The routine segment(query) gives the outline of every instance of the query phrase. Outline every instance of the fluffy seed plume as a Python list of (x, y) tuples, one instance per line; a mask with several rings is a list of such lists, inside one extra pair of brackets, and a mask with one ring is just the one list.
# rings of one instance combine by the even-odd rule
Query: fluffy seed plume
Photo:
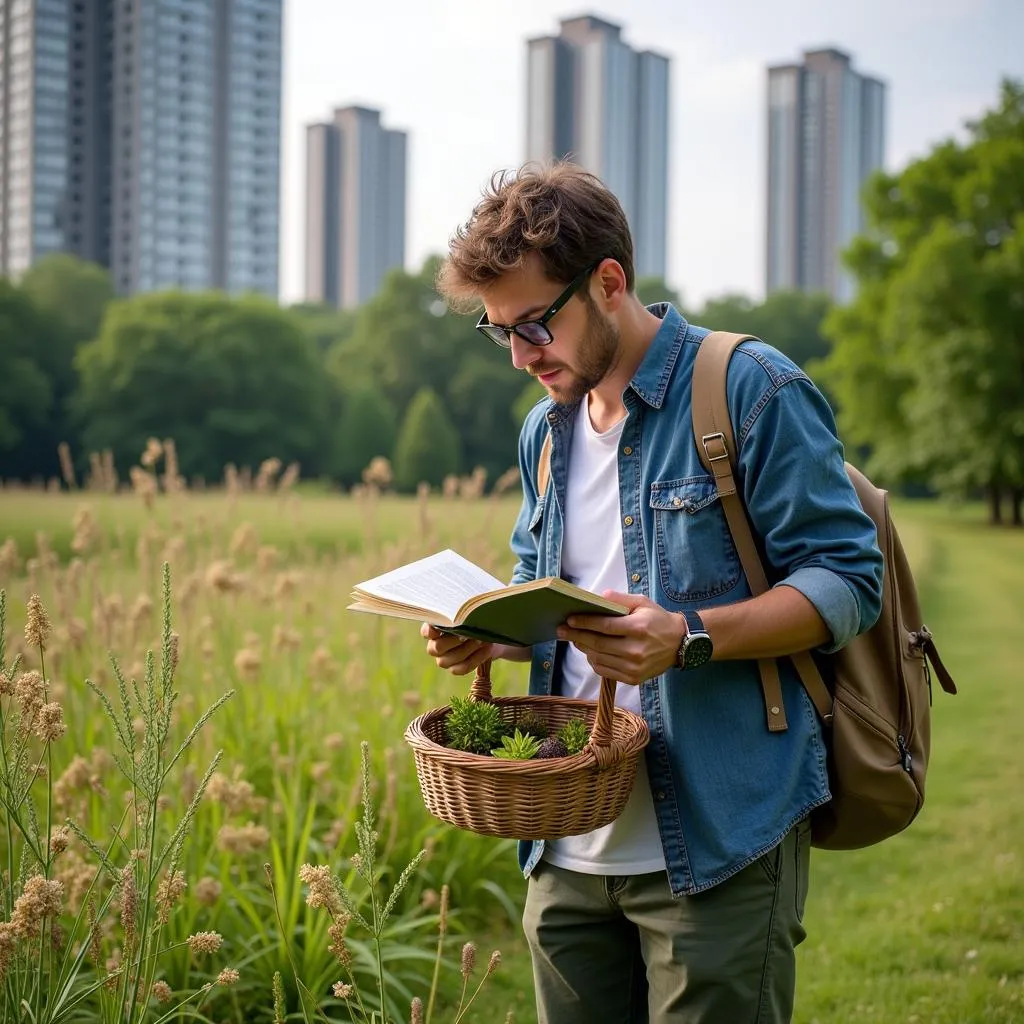
[(236, 984), (240, 977), (239, 972), (233, 968), (225, 968), (219, 974), (216, 980), (216, 983), (223, 986), (230, 986)]
[(307, 905), (313, 908), (325, 908), (334, 916), (342, 915), (343, 911), (341, 902), (332, 880), (329, 866), (316, 866), (306, 863), (300, 867), (299, 874), (300, 880), (308, 886), (309, 890), (306, 900)]
[(344, 937), (345, 926), (347, 922), (340, 920), (331, 924), (328, 929), (328, 935), (331, 940), (328, 946), (328, 951), (332, 954), (342, 967), (348, 968), (352, 961), (352, 956)]
[(163, 980), (158, 980), (153, 983), (152, 990), (152, 996), (161, 1004), (169, 1002), (173, 998), (173, 993), (168, 983)]
[(220, 948), (223, 941), (222, 937), (219, 933), (211, 931), (195, 933), (189, 936), (186, 941), (191, 951), (196, 954), (211, 954), (217, 952)]
[(334, 984), (332, 988), (333, 995), (337, 998), (346, 1000), (350, 998), (354, 990), (351, 984), (344, 983), (339, 981)]
[(488, 962), (486, 974), (489, 976), (495, 972), (500, 964), (502, 956), (500, 950), (494, 950), (491, 955)]
[(27, 619), (25, 629), (25, 641), (31, 647), (45, 649), (45, 643), (51, 631), (51, 626), (40, 598), (37, 594), (33, 594), (29, 599), (27, 606)]
[(158, 919), (161, 924), (167, 923), (171, 910), (188, 888), (183, 871), (175, 871), (172, 875), (169, 871), (159, 883), (157, 888), (156, 899), (158, 910)]
[(51, 742), (61, 738), (65, 734), (67, 727), (63, 719), (63, 708), (58, 702), (49, 702), (41, 705), (33, 722), (33, 731), (37, 737), (46, 742)]
[(208, 907), (214, 905), (220, 897), (222, 890), (222, 885), (218, 880), (210, 876), (205, 876), (196, 882), (192, 892), (196, 900), (200, 905)]
[(58, 880), (49, 880), (40, 875), (33, 875), (25, 881), (22, 895), (15, 901), (10, 923), (19, 938), (27, 940), (37, 938), (40, 934), (42, 923), (46, 917), (57, 917), (61, 914), (63, 891), (63, 884)]

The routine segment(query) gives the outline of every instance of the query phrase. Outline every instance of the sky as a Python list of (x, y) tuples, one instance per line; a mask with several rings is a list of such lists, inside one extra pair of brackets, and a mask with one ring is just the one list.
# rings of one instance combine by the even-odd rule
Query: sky
[(406, 266), (415, 271), (431, 253), (444, 253), (452, 230), (465, 220), (494, 170), (517, 167), (524, 159), (526, 38), (557, 33), (560, 19), (590, 13), (622, 25), (624, 41), (636, 49), (652, 49), (671, 57), (668, 242), (668, 281), (691, 307), (726, 291), (763, 296), (766, 171), (765, 106), (766, 66), (798, 60), (803, 50), (832, 46), (852, 54), (854, 69), (887, 82), (886, 168), (896, 170), (950, 136), (963, 136), (963, 122), (995, 104), (1001, 76), (1024, 77), (1024, 0), (687, 0), (597, 0), (584, 6), (547, 0), (518, 0), (498, 5), (487, 0), (285, 0), (283, 89), (281, 297), (286, 303), (303, 299), (305, 125), (330, 118), (333, 108), (356, 103), (381, 109), (384, 126), (408, 131)]

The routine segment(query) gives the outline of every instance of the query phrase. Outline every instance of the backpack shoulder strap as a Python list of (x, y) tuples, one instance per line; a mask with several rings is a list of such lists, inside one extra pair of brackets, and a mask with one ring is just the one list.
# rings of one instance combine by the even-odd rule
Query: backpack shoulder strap
[[(692, 380), (692, 413), (694, 437), (701, 463), (713, 475), (726, 519), (752, 593), (756, 596), (770, 588), (734, 474), (737, 463), (737, 449), (728, 405), (727, 370), (733, 352), (744, 340), (755, 340), (753, 336), (713, 331), (703, 339), (697, 353)], [(759, 666), (766, 708), (767, 727), (771, 731), (784, 731), (787, 726), (776, 659), (760, 659)], [(824, 722), (831, 722), (832, 699), (809, 652), (802, 652), (792, 657), (803, 684)]]

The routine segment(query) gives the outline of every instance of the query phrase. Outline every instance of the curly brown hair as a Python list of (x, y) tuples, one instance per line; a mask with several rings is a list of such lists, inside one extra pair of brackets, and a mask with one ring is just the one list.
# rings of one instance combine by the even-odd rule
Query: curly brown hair
[(468, 310), (478, 305), (482, 290), (508, 272), (518, 268), (529, 253), (538, 253), (546, 276), (556, 283), (568, 283), (584, 268), (608, 257), (616, 260), (623, 269), (630, 292), (634, 286), (633, 240), (621, 203), (599, 178), (572, 163), (562, 161), (546, 165), (528, 164), (515, 171), (496, 172), (466, 225), (460, 226), (450, 240), (449, 254), (439, 270), (437, 288), (454, 308)]

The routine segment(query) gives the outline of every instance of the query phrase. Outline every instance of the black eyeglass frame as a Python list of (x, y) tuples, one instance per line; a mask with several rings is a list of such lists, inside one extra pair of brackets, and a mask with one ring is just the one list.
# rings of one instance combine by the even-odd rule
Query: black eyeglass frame
[[(514, 333), (530, 345), (541, 347), (549, 345), (554, 339), (547, 324), (567, 303), (605, 258), (602, 257), (579, 273), (540, 317), (521, 321), (510, 325), (492, 324), (484, 311), (475, 328), (495, 344), (505, 349), (511, 349), (511, 335)], [(528, 326), (540, 328), (545, 337), (538, 339), (532, 338), (522, 332), (521, 328)]]

